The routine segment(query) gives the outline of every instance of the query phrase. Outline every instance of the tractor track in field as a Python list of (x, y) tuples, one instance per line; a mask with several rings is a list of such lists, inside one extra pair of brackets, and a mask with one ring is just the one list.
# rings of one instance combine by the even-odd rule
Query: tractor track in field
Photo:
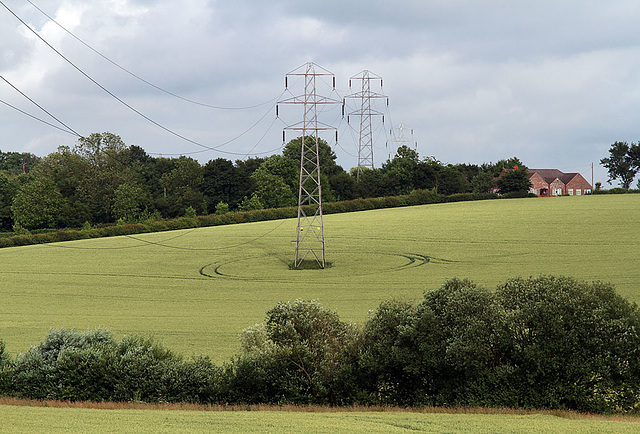
[[(370, 255), (380, 255), (404, 258), (406, 262), (400, 265), (390, 266), (386, 267), (382, 265), (372, 272), (353, 273), (349, 276), (359, 276), (413, 269), (430, 263), (441, 264), (455, 263), (456, 261), (441, 258), (437, 258), (423, 254), (411, 253), (387, 252), (374, 252)], [(207, 264), (201, 267), (199, 271), (199, 275), (209, 278), (220, 278), (238, 280), (268, 281), (287, 282), (294, 282), (298, 279), (290, 279), (282, 275), (273, 278), (235, 274), (223, 270), (227, 266), (259, 258), (263, 256), (256, 255), (251, 257), (238, 260), (233, 260), (222, 262), (215, 262)], [(338, 251), (333, 253), (352, 254), (362, 254), (362, 252)], [(290, 270), (284, 267), (287, 263), (281, 260), (283, 264), (283, 272), (290, 271), (299, 272), (302, 270)]]

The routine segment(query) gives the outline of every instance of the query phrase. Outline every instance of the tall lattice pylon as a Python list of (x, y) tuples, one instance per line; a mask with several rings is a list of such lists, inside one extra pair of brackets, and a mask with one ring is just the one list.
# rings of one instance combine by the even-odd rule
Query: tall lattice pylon
[(288, 89), (288, 78), (295, 76), (304, 77), (304, 94), (286, 99), (278, 102), (285, 104), (299, 104), (303, 106), (303, 120), (284, 129), (301, 131), (301, 144), (298, 213), (294, 268), (299, 268), (305, 260), (315, 260), (321, 268), (325, 268), (326, 263), (322, 205), (322, 194), (320, 172), (319, 145), (319, 131), (336, 129), (318, 120), (318, 106), (326, 104), (340, 104), (340, 100), (318, 95), (317, 90), (317, 78), (323, 76), (330, 76), (335, 90), (335, 75), (311, 62), (310, 62), (285, 75), (285, 85)]
[(349, 85), (350, 90), (353, 81), (361, 81), (361, 90), (345, 96), (345, 98), (352, 98), (360, 101), (360, 108), (348, 113), (347, 118), (348, 122), (350, 116), (358, 116), (360, 120), (357, 172), (356, 179), (358, 179), (363, 168), (374, 169), (374, 149), (372, 125), (372, 116), (381, 116), (384, 124), (384, 114), (372, 108), (372, 100), (386, 98), (388, 106), (388, 100), (387, 96), (381, 93), (372, 91), (371, 80), (380, 81), (380, 91), (382, 91), (382, 78), (374, 74), (366, 69), (350, 78)]
[(406, 146), (410, 147), (417, 148), (417, 141), (413, 139), (414, 131), (411, 127), (401, 123), (395, 127), (390, 130), (391, 139), (387, 142), (387, 146), (389, 153), (389, 159), (391, 159), (395, 154), (397, 150), (400, 146)]

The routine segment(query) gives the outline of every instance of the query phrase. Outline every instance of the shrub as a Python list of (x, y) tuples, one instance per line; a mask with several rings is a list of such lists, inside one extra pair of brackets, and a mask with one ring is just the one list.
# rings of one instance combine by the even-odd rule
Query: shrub
[(229, 206), (227, 203), (223, 202), (220, 202), (216, 205), (215, 210), (215, 214), (224, 214), (228, 212), (229, 212)]
[[(212, 403), (223, 399), (220, 387), (223, 382), (222, 369), (216, 366), (206, 357), (184, 362), (181, 358), (149, 339), (135, 336), (128, 336), (116, 342), (108, 331), (98, 330), (83, 332), (63, 329), (50, 331), (42, 343), (19, 355), (9, 371), (3, 368), (4, 364), (0, 358), (0, 385), (4, 385), (4, 391), (14, 396), (34, 399), (85, 400), (97, 401), (194, 402)], [(12, 380), (9, 386), (6, 380), (8, 374)]]
[(360, 333), (353, 325), (341, 321), (336, 313), (325, 310), (317, 301), (307, 301), (297, 300), (293, 303), (279, 303), (272, 309), (267, 312), (267, 320), (264, 326), (258, 325), (243, 331), (241, 337), (243, 353), (234, 360), (230, 369), (233, 401), (240, 402), (291, 403), (301, 404), (308, 403), (333, 403), (344, 400), (344, 391), (336, 380), (340, 377), (340, 373), (351, 361), (349, 354), (355, 354), (354, 347)]
[(510, 357), (515, 368), (511, 388), (518, 393), (518, 401), (511, 404), (529, 407), (562, 408), (596, 412), (626, 410), (634, 409), (639, 403), (637, 391), (640, 386), (640, 314), (637, 307), (616, 294), (611, 285), (599, 283), (590, 284), (563, 277), (523, 278), (511, 279), (497, 288), (497, 296), (506, 313), (510, 330)]
[(184, 217), (188, 219), (195, 219), (197, 216), (196, 209), (191, 206), (190, 206), (185, 209)]
[(11, 380), (13, 376), (13, 366), (12, 361), (10, 355), (6, 351), (6, 346), (3, 340), (0, 339), (0, 395), (10, 393), (10, 388)]
[(446, 282), (439, 290), (425, 293), (424, 300), (415, 307), (400, 302), (384, 302), (365, 326), (360, 359), (361, 387), (378, 403), (399, 405), (482, 405), (535, 408), (556, 408), (595, 412), (632, 411), (640, 404), (640, 314), (637, 307), (616, 294), (611, 285), (580, 282), (570, 278), (541, 277), (525, 279), (511, 279), (493, 292), (465, 280), (454, 279)]

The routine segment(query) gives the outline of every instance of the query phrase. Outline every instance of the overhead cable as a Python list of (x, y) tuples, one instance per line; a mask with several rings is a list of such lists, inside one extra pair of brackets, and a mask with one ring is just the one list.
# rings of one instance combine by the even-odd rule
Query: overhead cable
[[(0, 79), (4, 81), (10, 86), (24, 97), (43, 111), (56, 121), (67, 129), (66, 131), (79, 137), (83, 137), (82, 136), (51, 113), (31, 98), (24, 93), (14, 85), (5, 78), (4, 76), (0, 75)], [(28, 115), (29, 116), (48, 124), (51, 125), (47, 122), (30, 115), (29, 114), (18, 109), (20, 111)], [(64, 129), (56, 127), (54, 124), (53, 126), (64, 131)], [(9, 104), (5, 103), (6, 104), (10, 106)]]
[(164, 93), (187, 102), (201, 106), (221, 110), (240, 110), (251, 109), (275, 102), (278, 97), (269, 100), (258, 104), (241, 107), (231, 107), (214, 105), (193, 100), (177, 94), (163, 88), (145, 79), (119, 64), (97, 50), (73, 33), (36, 5), (32, 1), (28, 0), (26, 1), (64, 31), (79, 42), (105, 60), (131, 76), (148, 85)]
[(226, 151), (219, 149), (223, 146), (237, 139), (238, 137), (216, 146), (208, 146), (197, 141), (189, 138), (163, 125), (149, 117), (126, 102), (109, 90), (90, 76), (54, 47), (40, 35), (14, 12), (1, 0), (0, 4), (6, 9), (31, 32), (57, 54), (85, 77), (113, 98), (132, 111), (156, 126), (182, 140), (205, 149), (233, 155), (242, 155), (241, 153), (237, 153)]

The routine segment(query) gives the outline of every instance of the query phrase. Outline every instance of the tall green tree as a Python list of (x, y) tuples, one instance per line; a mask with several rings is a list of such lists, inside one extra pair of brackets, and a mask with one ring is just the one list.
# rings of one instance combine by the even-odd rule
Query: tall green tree
[(640, 169), (640, 144), (623, 142), (616, 141), (611, 146), (609, 150), (609, 157), (600, 160), (600, 164), (608, 170), (608, 183), (611, 184), (613, 180), (619, 180), (623, 189), (629, 189), (634, 178)]
[(267, 208), (274, 208), (290, 206), (294, 206), (297, 202), (297, 196), (294, 189), (297, 182), (297, 170), (295, 164), (291, 160), (281, 156), (275, 155), (264, 161), (260, 166), (251, 176), (255, 183), (255, 194), (258, 200)]
[(0, 172), (0, 230), (11, 230), (13, 223), (11, 208), (12, 203), (17, 191), (17, 186), (14, 180), (1, 171)]
[(505, 171), (499, 179), (498, 178), (497, 185), (501, 194), (526, 195), (532, 186), (529, 177), (528, 170), (524, 167), (513, 168), (513, 169)]
[(5, 171), (9, 174), (14, 175), (29, 173), (32, 168), (35, 167), (40, 160), (40, 158), (33, 154), (25, 152), (24, 153), (12, 152), (4, 152), (0, 151), (0, 171)]
[(415, 188), (415, 181), (416, 169), (419, 163), (419, 156), (416, 151), (402, 144), (397, 150), (396, 154), (393, 159), (383, 164), (382, 168), (383, 176), (382, 181), (386, 195), (392, 195), (407, 194)]
[[(336, 162), (337, 157), (335, 153), (325, 140), (321, 138), (318, 138), (318, 147), (321, 174), (329, 176), (345, 171)], [(293, 161), (299, 169), (302, 144), (302, 137), (298, 137), (288, 142), (283, 151), (283, 156)], [(315, 144), (315, 138), (311, 136), (305, 136), (305, 144)]]
[(66, 146), (61, 146), (54, 152), (45, 157), (32, 172), (38, 179), (47, 179), (53, 182), (63, 198), (63, 206), (60, 217), (60, 225), (67, 227), (77, 227), (88, 221), (101, 222), (91, 211), (91, 196), (87, 186), (93, 183), (92, 177), (95, 171), (90, 162)]
[(248, 175), (229, 160), (223, 158), (219, 158), (205, 163), (203, 170), (203, 191), (210, 209), (214, 209), (218, 203), (226, 203), (233, 209), (237, 207), (242, 198), (248, 194), (252, 184)]
[(55, 228), (58, 223), (60, 214), (63, 208), (63, 200), (62, 196), (52, 181), (48, 179), (36, 179), (20, 188), (14, 200), (11, 208), (14, 222), (27, 229)]
[(491, 174), (487, 172), (481, 171), (471, 179), (471, 185), (473, 193), (489, 193), (496, 186), (496, 182)]
[(164, 173), (160, 179), (160, 183), (165, 190), (167, 195), (164, 201), (155, 203), (165, 216), (174, 217), (184, 215), (186, 208), (191, 207), (197, 210), (202, 211), (204, 199), (204, 194), (202, 193), (203, 175), (203, 168), (197, 160), (183, 156), (174, 161), (174, 167), (170, 172)]
[(135, 183), (123, 183), (116, 188), (114, 192), (114, 198), (112, 207), (112, 211), (114, 219), (129, 222), (134, 222), (139, 219), (144, 211), (149, 209), (150, 203), (150, 199), (141, 186)]

